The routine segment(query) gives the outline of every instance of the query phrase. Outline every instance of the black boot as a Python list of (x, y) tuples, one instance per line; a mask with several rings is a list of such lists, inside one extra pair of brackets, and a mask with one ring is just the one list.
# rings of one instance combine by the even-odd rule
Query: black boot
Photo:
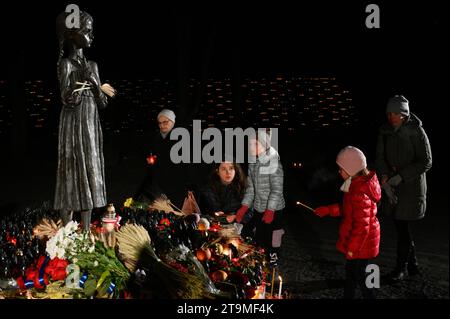
[(415, 247), (414, 242), (412, 242), (410, 248), (408, 263), (407, 269), (408, 271), (408, 275), (413, 276), (421, 275), (420, 269), (419, 268), (417, 259), (415, 251)]
[(402, 264), (404, 265), (397, 265), (394, 270), (390, 273), (389, 277), (392, 281), (397, 282), (401, 281), (405, 279), (407, 275), (407, 264)]
[(406, 251), (406, 253), (400, 249), (399, 248), (398, 253), (396, 266), (394, 269), (389, 275), (389, 277), (392, 281), (396, 282), (404, 280), (408, 273), (407, 274), (408, 261), (407, 263), (408, 258), (408, 254), (407, 256), (408, 251)]
[[(397, 244), (397, 255), (396, 266), (389, 276), (391, 280), (395, 282), (403, 280), (407, 275), (407, 267), (410, 254), (411, 241), (409, 234), (400, 228), (399, 232), (399, 236)], [(401, 226), (406, 224), (401, 223), (400, 226)]]

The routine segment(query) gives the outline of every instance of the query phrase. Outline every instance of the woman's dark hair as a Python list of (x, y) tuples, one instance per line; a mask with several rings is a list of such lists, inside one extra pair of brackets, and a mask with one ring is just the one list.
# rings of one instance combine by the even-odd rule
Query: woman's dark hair
[[(241, 197), (244, 195), (245, 189), (247, 185), (246, 176), (240, 164), (234, 162), (230, 164), (232, 164), (235, 170), (235, 176), (230, 186), (235, 190), (237, 194)], [(222, 183), (218, 174), (218, 171), (222, 163), (218, 163), (220, 164), (215, 164), (214, 170), (212, 172), (209, 179), (209, 183), (212, 189), (216, 193), (218, 193)]]
[[(57, 64), (58, 80), (60, 79), (59, 68), (61, 60), (64, 55), (64, 48), (66, 41), (70, 39), (73, 34), (79, 30), (75, 29), (71, 29), (67, 28), (66, 23), (66, 19), (69, 13), (65, 12), (61, 12), (58, 16), (56, 20), (56, 30), (58, 38), (59, 51)], [(80, 30), (84, 29), (88, 21), (94, 22), (92, 16), (85, 12), (80, 10)]]

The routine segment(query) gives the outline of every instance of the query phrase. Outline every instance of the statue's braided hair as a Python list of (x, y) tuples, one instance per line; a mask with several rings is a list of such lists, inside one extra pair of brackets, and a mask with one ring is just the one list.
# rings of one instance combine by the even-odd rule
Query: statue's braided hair
[[(60, 80), (60, 73), (59, 71), (60, 63), (64, 55), (64, 47), (67, 41), (71, 41), (70, 40), (74, 33), (78, 31), (77, 29), (73, 28), (71, 29), (67, 27), (66, 23), (66, 19), (70, 13), (65, 12), (61, 12), (58, 16), (56, 20), (56, 28), (58, 39), (59, 51), (57, 65), (57, 72), (58, 80)], [(88, 21), (93, 21), (93, 17), (84, 11), (80, 11), (80, 29), (82, 30), (86, 25)]]

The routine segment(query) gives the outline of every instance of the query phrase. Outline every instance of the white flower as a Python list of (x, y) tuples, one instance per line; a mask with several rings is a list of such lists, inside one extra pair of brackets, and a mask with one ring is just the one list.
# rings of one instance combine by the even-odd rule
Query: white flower
[(59, 248), (59, 238), (60, 236), (58, 234), (48, 240), (46, 244), (46, 252), (50, 255), (51, 259), (52, 259), (59, 256), (64, 255), (64, 249)]
[(78, 228), (78, 223), (75, 221), (70, 221), (64, 228), (64, 229), (67, 233), (71, 233), (75, 232)]
[(57, 252), (59, 258), (64, 259), (65, 259), (65, 255), (66, 253), (64, 249), (58, 249)]
[(94, 267), (97, 267), (99, 263), (98, 262), (96, 259), (94, 262)]
[(70, 239), (66, 237), (66, 238), (63, 239), (61, 243), (61, 247), (70, 247), (71, 241)]

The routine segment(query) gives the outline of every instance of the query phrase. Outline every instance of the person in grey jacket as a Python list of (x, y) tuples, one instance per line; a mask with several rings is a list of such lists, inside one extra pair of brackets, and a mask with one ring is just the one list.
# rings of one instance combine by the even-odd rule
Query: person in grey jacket
[(386, 110), (388, 122), (380, 127), (376, 155), (377, 172), (385, 195), (382, 199), (381, 211), (387, 215), (393, 218), (397, 232), (397, 261), (395, 269), (391, 274), (391, 279), (398, 281), (404, 279), (407, 273), (411, 275), (419, 274), (418, 265), (411, 227), (412, 222), (423, 218), (426, 210), (426, 194), (427, 190), (426, 173), (432, 166), (432, 158), (429, 140), (422, 126), (421, 120), (414, 114), (410, 112), (408, 99), (401, 95), (396, 95), (389, 99)]
[(271, 264), (276, 264), (279, 257), (279, 249), (281, 245), (281, 238), (284, 233), (281, 223), (282, 211), (285, 206), (285, 201), (283, 195), (283, 170), (278, 152), (270, 145), (270, 135), (263, 131), (259, 130), (257, 136), (250, 138), (250, 154), (255, 157), (255, 162), (249, 163), (248, 172), (247, 187), (242, 201), (242, 205), (236, 215), (236, 222), (240, 223), (248, 212), (252, 210), (253, 215), (246, 225), (245, 230), (252, 233), (254, 229), (254, 239), (256, 243), (267, 251)]

